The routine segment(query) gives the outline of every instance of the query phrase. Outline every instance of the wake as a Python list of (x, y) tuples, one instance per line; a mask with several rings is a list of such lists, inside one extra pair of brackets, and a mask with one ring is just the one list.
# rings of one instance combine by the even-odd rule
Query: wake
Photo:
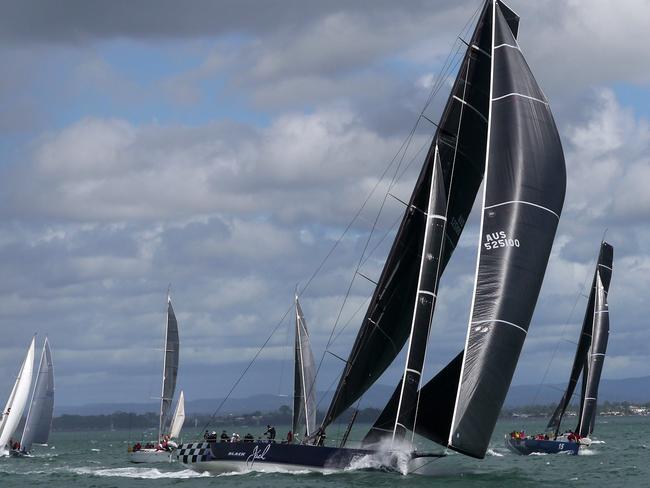
[(96, 469), (84, 467), (70, 469), (70, 471), (76, 474), (89, 476), (110, 477), (119, 477), (135, 479), (185, 479), (211, 476), (207, 473), (199, 473), (188, 469), (180, 471), (161, 471), (156, 468), (140, 468), (136, 467), (116, 468), (108, 468)]

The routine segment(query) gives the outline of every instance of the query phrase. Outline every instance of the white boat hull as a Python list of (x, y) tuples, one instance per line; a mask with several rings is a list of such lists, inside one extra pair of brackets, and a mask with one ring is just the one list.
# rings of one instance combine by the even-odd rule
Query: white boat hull
[(128, 452), (127, 456), (129, 461), (135, 463), (168, 463), (175, 461), (175, 457), (172, 457), (173, 451), (169, 451), (152, 449), (139, 449), (141, 450)]

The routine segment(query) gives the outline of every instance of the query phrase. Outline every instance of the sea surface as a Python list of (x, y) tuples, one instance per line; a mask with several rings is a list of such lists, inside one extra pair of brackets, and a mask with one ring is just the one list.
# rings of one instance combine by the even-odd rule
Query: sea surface
[[(114, 488), (133, 487), (197, 487), (276, 487), (280, 488), (305, 487), (341, 488), (351, 486), (379, 488), (422, 487), (582, 487), (596, 488), (631, 487), (650, 488), (650, 417), (598, 418), (593, 445), (578, 456), (558, 455), (516, 456), (504, 447), (503, 436), (510, 431), (524, 429), (529, 433), (543, 430), (544, 422), (539, 419), (526, 419), (499, 421), (485, 460), (477, 460), (453, 453), (436, 463), (441, 463), (440, 473), (434, 477), (361, 470), (322, 474), (259, 473), (227, 474), (216, 476), (194, 472), (181, 464), (133, 465), (126, 460), (126, 449), (142, 435), (124, 431), (53, 432), (48, 447), (38, 447), (33, 458), (0, 458), (0, 488), (18, 488), (44, 486), (55, 488), (62, 487)], [(237, 428), (241, 436), (249, 431), (258, 437), (264, 429), (260, 427)], [(350, 436), (360, 438), (367, 427), (358, 425)], [(184, 434), (186, 442), (195, 437), (187, 430)], [(423, 445), (419, 449), (431, 449), (433, 445)], [(330, 427), (330, 437), (337, 433)], [(279, 433), (287, 430), (278, 426)]]

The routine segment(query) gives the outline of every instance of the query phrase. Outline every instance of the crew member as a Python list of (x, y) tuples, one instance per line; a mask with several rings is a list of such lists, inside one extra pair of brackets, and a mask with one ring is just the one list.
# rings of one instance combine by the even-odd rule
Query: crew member
[(268, 426), (267, 424), (267, 430), (265, 433), (267, 436), (269, 440), (274, 441), (276, 436), (276, 431), (275, 427), (274, 427), (269, 424)]

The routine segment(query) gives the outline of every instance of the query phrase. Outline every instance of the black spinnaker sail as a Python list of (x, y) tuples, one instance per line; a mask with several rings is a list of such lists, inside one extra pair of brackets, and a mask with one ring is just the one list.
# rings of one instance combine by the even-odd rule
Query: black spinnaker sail
[(581, 395), (579, 421), (576, 431), (582, 437), (588, 436), (592, 433), (596, 414), (596, 407), (598, 388), (608, 341), (609, 329), (609, 310), (607, 296), (611, 280), (613, 263), (613, 248), (609, 243), (602, 241), (600, 250), (591, 288), (581, 332), (568, 384), (564, 394), (549, 422), (547, 428), (554, 430), (557, 437), (563, 416), (572, 398), (579, 378), (582, 373), (583, 383)]
[[(500, 1), (489, 1), (483, 21), (490, 33), (490, 43), (484, 51), (491, 54), (491, 62), (488, 147), (485, 156), (486, 172), (476, 279), (465, 349), (421, 390), (415, 431), (434, 441), (468, 455), (480, 458), (484, 456), (512, 377), (537, 300), (564, 200), (566, 173), (561, 143), (547, 100), (535, 81), (517, 43), (518, 17)], [(377, 433), (386, 428), (386, 419), (396, 410), (394, 394), (365, 442), (375, 441)]]

